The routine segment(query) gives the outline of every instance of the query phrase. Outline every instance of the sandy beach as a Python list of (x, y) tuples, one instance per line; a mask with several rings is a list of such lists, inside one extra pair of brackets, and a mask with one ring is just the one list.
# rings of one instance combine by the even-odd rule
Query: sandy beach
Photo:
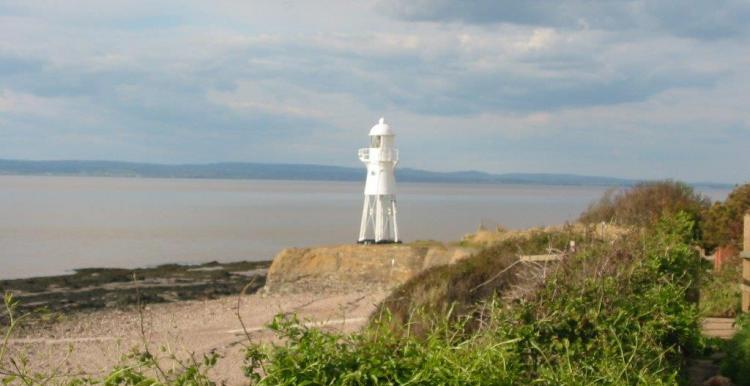
[[(202, 354), (214, 351), (222, 357), (210, 374), (218, 383), (225, 382), (230, 385), (240, 385), (245, 381), (242, 373), (243, 345), (247, 340), (237, 315), (238, 296), (227, 296), (216, 299), (202, 301), (196, 300), (146, 305), (142, 310), (143, 324), (137, 306), (126, 309), (104, 309), (65, 315), (60, 321), (41, 327), (23, 329), (10, 342), (11, 350), (17, 354), (24, 354), (41, 370), (59, 367), (61, 373), (77, 373), (95, 376), (107, 373), (122, 357), (133, 349), (143, 348), (142, 326), (151, 351), (157, 353), (163, 347), (181, 357), (194, 353), (200, 358)], [(388, 294), (384, 289), (353, 289), (347, 292), (266, 294), (260, 293), (243, 296), (240, 302), (240, 314), (253, 340), (266, 342), (273, 341), (274, 335), (264, 327), (278, 313), (294, 313), (309, 324), (347, 331), (351, 331), (361, 327), (378, 302)]]

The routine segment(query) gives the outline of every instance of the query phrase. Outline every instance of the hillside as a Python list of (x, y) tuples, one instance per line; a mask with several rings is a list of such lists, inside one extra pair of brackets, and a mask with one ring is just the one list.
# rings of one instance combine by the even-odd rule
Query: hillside
[[(0, 175), (35, 175), (80, 176), (142, 177), (161, 178), (199, 178), (232, 179), (302, 180), (321, 181), (359, 181), (363, 179), (364, 173), (363, 168), (308, 164), (233, 163), (183, 164), (164, 164), (111, 161), (75, 160), (41, 161), (0, 159)], [(518, 184), (551, 185), (610, 186), (631, 186), (639, 181), (619, 178), (566, 174), (522, 173), (494, 174), (476, 171), (437, 172), (408, 168), (398, 168), (397, 175), (398, 181), (411, 182), (455, 183)], [(730, 187), (730, 185), (706, 182), (693, 184), (697, 186), (718, 187)]]

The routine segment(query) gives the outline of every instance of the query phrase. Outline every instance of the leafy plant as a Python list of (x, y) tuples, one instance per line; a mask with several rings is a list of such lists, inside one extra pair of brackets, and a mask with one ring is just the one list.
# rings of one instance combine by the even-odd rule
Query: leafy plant
[(715, 272), (713, 271), (704, 276), (701, 286), (699, 306), (703, 316), (712, 317), (733, 317), (737, 316), (740, 310), (740, 304), (741, 292), (738, 285), (741, 281), (741, 265), (739, 259), (732, 259), (724, 263), (720, 270)]
[[(703, 348), (693, 290), (702, 272), (700, 260), (693, 246), (694, 222), (687, 213), (677, 213), (658, 222), (653, 234), (635, 237), (610, 245), (603, 242), (569, 258), (530, 296), (508, 303), (496, 296), (477, 301), (472, 312), (458, 312), (454, 307), (413, 309), (402, 330), (390, 328), (394, 317), (387, 308), (361, 333), (343, 334), (306, 327), (293, 317), (279, 316), (271, 326), (283, 343), (266, 347), (252, 346), (253, 360), (246, 368), (260, 385), (322, 384), (343, 385), (409, 384), (414, 385), (451, 384), (613, 384), (675, 384), (679, 382), (685, 355), (700, 352)], [(415, 317), (423, 330), (416, 335), (412, 329)], [(257, 367), (260, 362), (266, 363), (262, 370)], [(426, 280), (424, 275), (413, 280)]]
[(728, 376), (739, 386), (750, 385), (750, 321), (746, 315), (738, 319), (738, 331), (732, 339), (727, 345), (726, 350), (727, 356), (722, 363), (721, 372)]
[(581, 214), (579, 221), (586, 223), (610, 222), (622, 225), (645, 227), (655, 224), (663, 217), (673, 215), (679, 212), (686, 212), (696, 223), (694, 236), (700, 236), (701, 224), (705, 211), (710, 207), (710, 201), (704, 196), (694, 191), (692, 187), (682, 182), (666, 180), (653, 182), (643, 182), (626, 189), (609, 191), (598, 201), (590, 205), (588, 209)]
[(725, 201), (716, 203), (712, 205), (706, 216), (704, 238), (706, 246), (710, 249), (721, 246), (730, 246), (735, 247), (738, 251), (742, 249), (743, 220), (744, 214), (750, 210), (750, 184), (745, 184), (734, 189), (729, 195)]

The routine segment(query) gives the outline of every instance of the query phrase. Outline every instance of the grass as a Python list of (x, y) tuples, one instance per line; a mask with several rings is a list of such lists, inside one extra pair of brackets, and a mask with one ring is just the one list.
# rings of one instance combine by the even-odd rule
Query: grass
[(741, 280), (741, 263), (738, 258), (729, 261), (723, 265), (721, 270), (717, 272), (712, 271), (704, 276), (704, 280), (701, 286), (700, 309), (702, 315), (708, 317), (736, 317), (740, 311), (740, 301), (741, 293), (739, 287)]
[[(454, 316), (467, 314), (478, 302), (500, 295), (509, 295), (512, 289), (516, 291), (522, 286), (532, 285), (538, 280), (529, 280), (529, 274), (534, 273), (538, 279), (538, 266), (516, 264), (519, 254), (537, 254), (546, 253), (550, 250), (564, 250), (570, 240), (583, 241), (583, 234), (560, 231), (545, 232), (541, 230), (522, 234), (484, 248), (473, 255), (452, 265), (439, 266), (426, 270), (393, 291), (382, 303), (374, 315), (377, 316), (385, 312), (389, 313), (389, 323), (396, 328), (410, 322), (412, 331), (424, 330), (425, 326), (420, 325), (420, 320), (431, 315), (445, 315), (450, 308)], [(426, 324), (432, 323), (427, 319)]]

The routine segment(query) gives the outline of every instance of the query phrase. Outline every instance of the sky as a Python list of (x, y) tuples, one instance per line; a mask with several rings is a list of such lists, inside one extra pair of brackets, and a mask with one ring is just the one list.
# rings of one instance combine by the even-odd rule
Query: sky
[(740, 183), (750, 178), (750, 1), (505, 0), (213, 1), (70, 0), (66, 1), (0, 0), (0, 159), (97, 159), (169, 163), (242, 162), (303, 163), (358, 166), (357, 148), (366, 146), (368, 129), (383, 115), (396, 133), (402, 166), (439, 171), (474, 170), (493, 172), (568, 173), (642, 179), (674, 178), (689, 181)]

